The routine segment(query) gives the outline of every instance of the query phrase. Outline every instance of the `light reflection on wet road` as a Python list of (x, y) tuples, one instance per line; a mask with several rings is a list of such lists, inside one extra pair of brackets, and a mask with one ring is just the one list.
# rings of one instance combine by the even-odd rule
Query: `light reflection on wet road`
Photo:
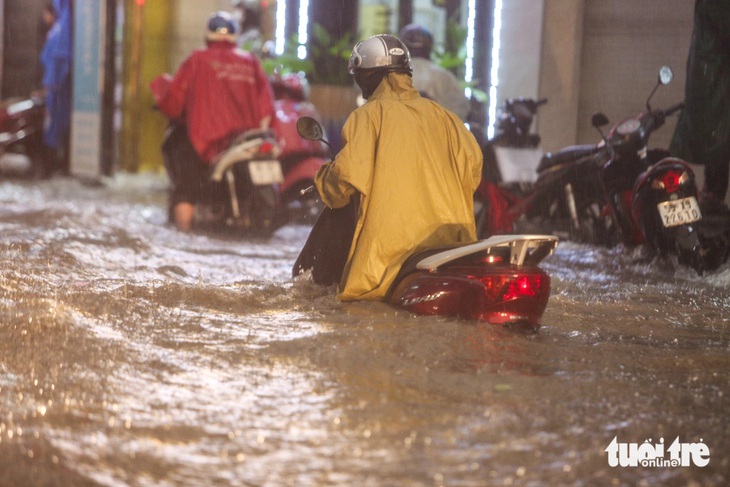
[[(98, 189), (67, 179), (38, 182), (0, 180), (0, 485), (623, 485), (726, 485), (730, 477), (730, 439), (728, 373), (730, 369), (730, 266), (702, 278), (632, 254), (565, 243), (542, 266), (552, 275), (553, 293), (538, 334), (527, 334), (484, 325), (437, 318), (415, 317), (380, 303), (338, 303), (331, 289), (318, 288), (305, 278), (290, 279), (290, 268), (310, 228), (288, 225), (268, 240), (180, 234), (165, 224), (165, 182), (160, 176), (122, 175)], [(609, 467), (606, 449), (616, 436), (619, 442), (705, 442), (711, 455), (707, 467)]]

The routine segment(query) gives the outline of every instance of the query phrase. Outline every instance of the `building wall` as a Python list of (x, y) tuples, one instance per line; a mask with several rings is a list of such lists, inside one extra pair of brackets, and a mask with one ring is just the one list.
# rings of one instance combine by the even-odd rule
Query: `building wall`
[(542, 33), (545, 15), (544, 8), (544, 0), (511, 0), (503, 3), (501, 33), (498, 95), (497, 96), (497, 106), (501, 106), (505, 99), (523, 96), (530, 98), (538, 97), (539, 87), (543, 37)]
[[(543, 150), (551, 151), (573, 144), (595, 143), (600, 135), (589, 125), (592, 114), (601, 110), (613, 122), (638, 113), (645, 108), (645, 101), (655, 82), (660, 66), (666, 64), (672, 68), (675, 76), (671, 84), (660, 89), (651, 101), (654, 107), (665, 107), (683, 100), (686, 62), (692, 32), (694, 1), (690, 0), (545, 0), (545, 18), (540, 71), (540, 95), (550, 99), (537, 120), (537, 129), (543, 138)], [(652, 136), (651, 145), (655, 147), (668, 147), (677, 121), (676, 115)], [(702, 166), (693, 165), (701, 188), (704, 179)], [(730, 204), (730, 191), (726, 200)]]
[(583, 26), (585, 0), (545, 0), (544, 10), (543, 31), (539, 71), (534, 74), (540, 79), (539, 88), (539, 97), (548, 97), (548, 103), (540, 108), (537, 120), (537, 131), (541, 135), (543, 149), (551, 151), (577, 142), (578, 119), (580, 91)]
[[(659, 90), (653, 100), (653, 104), (658, 107), (668, 106), (683, 99), (686, 61), (693, 23), (693, 1), (687, 0), (545, 0), (545, 19), (540, 72), (540, 96), (549, 97), (549, 102), (540, 112), (537, 127), (543, 138), (543, 149), (550, 151), (575, 143), (595, 143), (599, 135), (589, 124), (593, 112), (602, 111), (614, 122), (644, 110), (646, 98), (656, 82), (659, 67), (664, 64), (673, 68), (675, 75), (673, 83)], [(677, 120), (675, 116), (653, 136), (652, 144), (658, 147), (667, 147)]]
[(0, 97), (5, 98), (19, 96), (26, 96), (34, 89), (40, 89), (42, 73), (39, 57), (44, 41), (43, 32), (41, 28), (41, 13), (46, 0), (3, 0), (0, 4), (0, 28), (2, 32), (0, 65)]

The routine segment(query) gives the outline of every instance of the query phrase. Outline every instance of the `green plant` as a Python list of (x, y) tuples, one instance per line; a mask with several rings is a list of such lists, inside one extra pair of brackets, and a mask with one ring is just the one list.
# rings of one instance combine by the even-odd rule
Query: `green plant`
[(461, 26), (455, 16), (447, 20), (445, 41), (443, 49), (435, 49), (432, 53), (432, 58), (434, 62), (454, 73), (460, 81), (462, 88), (470, 88), (472, 95), (479, 103), (486, 103), (488, 96), (486, 92), (476, 87), (479, 80), (473, 80), (467, 83), (464, 79), (465, 71), (466, 53), (467, 29)]
[(314, 68), (311, 73), (310, 81), (314, 84), (352, 85), (352, 79), (347, 70), (348, 61), (354, 44), (354, 35), (349, 31), (336, 40), (323, 26), (315, 23), (312, 27), (312, 43), (308, 46), (314, 64)]
[[(304, 72), (311, 84), (325, 84), (347, 86), (351, 84), (352, 80), (347, 70), (347, 65), (354, 42), (354, 37), (352, 33), (348, 33), (336, 40), (323, 26), (315, 23), (312, 27), (311, 43), (303, 44), (299, 41), (299, 36), (295, 35), (286, 41), (283, 53), (276, 57), (262, 60), (264, 70), (269, 74), (276, 72), (283, 74), (294, 72)], [(301, 48), (306, 48), (307, 55), (306, 59), (301, 59), (297, 56)]]
[(265, 72), (270, 75), (276, 72), (282, 75), (297, 72), (310, 73), (314, 70), (314, 66), (310, 58), (299, 59), (297, 52), (300, 45), (296, 34), (285, 42), (284, 51), (282, 54), (274, 57), (266, 57), (262, 59), (262, 66)]

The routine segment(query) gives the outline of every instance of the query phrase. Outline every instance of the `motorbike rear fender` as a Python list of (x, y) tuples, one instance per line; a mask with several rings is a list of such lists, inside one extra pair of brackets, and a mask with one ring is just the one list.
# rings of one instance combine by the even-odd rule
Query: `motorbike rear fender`
[[(214, 158), (213, 168), (211, 179), (218, 182), (222, 180), (225, 173), (229, 168), (239, 163), (252, 160), (262, 144), (276, 141), (273, 131), (266, 129), (253, 129), (243, 133), (234, 140), (229, 148)], [(280, 156), (281, 150), (278, 144), (274, 144), (270, 152), (270, 159), (276, 159)]]
[(427, 272), (421, 270), (408, 274), (393, 290), (388, 299), (391, 304), (402, 307), (411, 312), (426, 315), (456, 316), (467, 319), (475, 319), (495, 324), (527, 323), (537, 328), (550, 294), (550, 278), (543, 270), (532, 266), (517, 266), (504, 263), (494, 264), (473, 263)]
[[(633, 218), (640, 226), (648, 242), (657, 250), (661, 252), (668, 252), (672, 250), (677, 242), (677, 238), (684, 232), (695, 233), (692, 224), (675, 227), (664, 227), (657, 209), (658, 204), (665, 201), (690, 197), (697, 197), (698, 193), (694, 174), (691, 168), (684, 160), (668, 157), (655, 164), (639, 176), (634, 187), (632, 210)], [(681, 173), (686, 172), (690, 178), (674, 192), (669, 193), (662, 189), (652, 188), (652, 181), (660, 179), (669, 171)], [(696, 240), (696, 235), (691, 235), (692, 239)]]
[(686, 162), (680, 159), (672, 157), (667, 157), (653, 165), (646, 171), (639, 175), (634, 186), (634, 194), (638, 194), (650, 188), (651, 182), (655, 178), (660, 177), (669, 171), (686, 172), (691, 178), (680, 187), (679, 191), (682, 196), (697, 195), (696, 179), (693, 171), (690, 165)]

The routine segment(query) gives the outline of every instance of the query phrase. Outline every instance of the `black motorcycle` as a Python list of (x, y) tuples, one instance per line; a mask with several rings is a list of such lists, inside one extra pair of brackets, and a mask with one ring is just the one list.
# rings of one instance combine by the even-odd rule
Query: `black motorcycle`
[[(541, 154), (537, 149), (540, 142), (540, 135), (530, 132), (531, 125), (539, 107), (546, 103), (547, 99), (536, 100), (522, 97), (507, 100), (501, 110), (497, 125), (497, 134), (484, 146), (484, 168), (482, 181), (475, 194), (475, 219), (479, 238), (508, 233), (526, 234), (533, 233), (547, 233), (557, 235), (562, 239), (594, 244), (605, 242), (613, 232), (612, 225), (604, 212), (605, 202), (599, 184), (599, 168), (593, 146), (572, 146), (554, 154)], [(500, 160), (506, 156), (517, 158), (536, 158), (534, 165), (530, 159), (525, 167), (536, 167), (529, 178), (506, 178), (504, 169), (510, 166), (509, 161)]]
[[(671, 157), (667, 150), (648, 147), (650, 135), (665, 124), (666, 118), (683, 108), (682, 102), (664, 110), (652, 110), (650, 100), (658, 88), (671, 82), (673, 72), (666, 65), (660, 69), (657, 83), (646, 101), (646, 112), (616, 123), (607, 135), (601, 134), (602, 140), (597, 144), (571, 146), (543, 156), (537, 168), (537, 180), (526, 188), (523, 184), (519, 189), (484, 178), (476, 194), (477, 200), (483, 203), (476, 218), (479, 238), (501, 233), (550, 233), (566, 240), (612, 247), (620, 243), (629, 248), (645, 243), (658, 255), (675, 258), (678, 263), (692, 267), (699, 273), (715, 269), (727, 260), (729, 235), (727, 222), (719, 222), (703, 217), (698, 206), (697, 189), (694, 173), (685, 161)], [(605, 115), (597, 112), (591, 121), (598, 130), (609, 122)]]
[[(660, 71), (657, 84), (647, 100), (645, 112), (614, 124), (606, 137), (602, 132), (603, 141), (595, 149), (602, 159), (600, 175), (601, 186), (608, 202), (608, 209), (622, 243), (629, 248), (644, 243), (658, 255), (675, 258), (680, 264), (690, 266), (700, 274), (717, 268), (725, 262), (728, 256), (729, 236), (725, 222), (712, 220), (702, 215), (698, 202), (698, 192), (694, 173), (688, 162), (672, 157), (665, 149), (648, 149), (649, 136), (664, 125), (667, 117), (682, 109), (682, 102), (664, 110), (651, 108), (650, 99), (659, 86), (668, 84), (672, 78), (672, 70), (665, 65)], [(593, 116), (592, 123), (599, 130), (610, 122), (604, 114), (598, 113)]]

